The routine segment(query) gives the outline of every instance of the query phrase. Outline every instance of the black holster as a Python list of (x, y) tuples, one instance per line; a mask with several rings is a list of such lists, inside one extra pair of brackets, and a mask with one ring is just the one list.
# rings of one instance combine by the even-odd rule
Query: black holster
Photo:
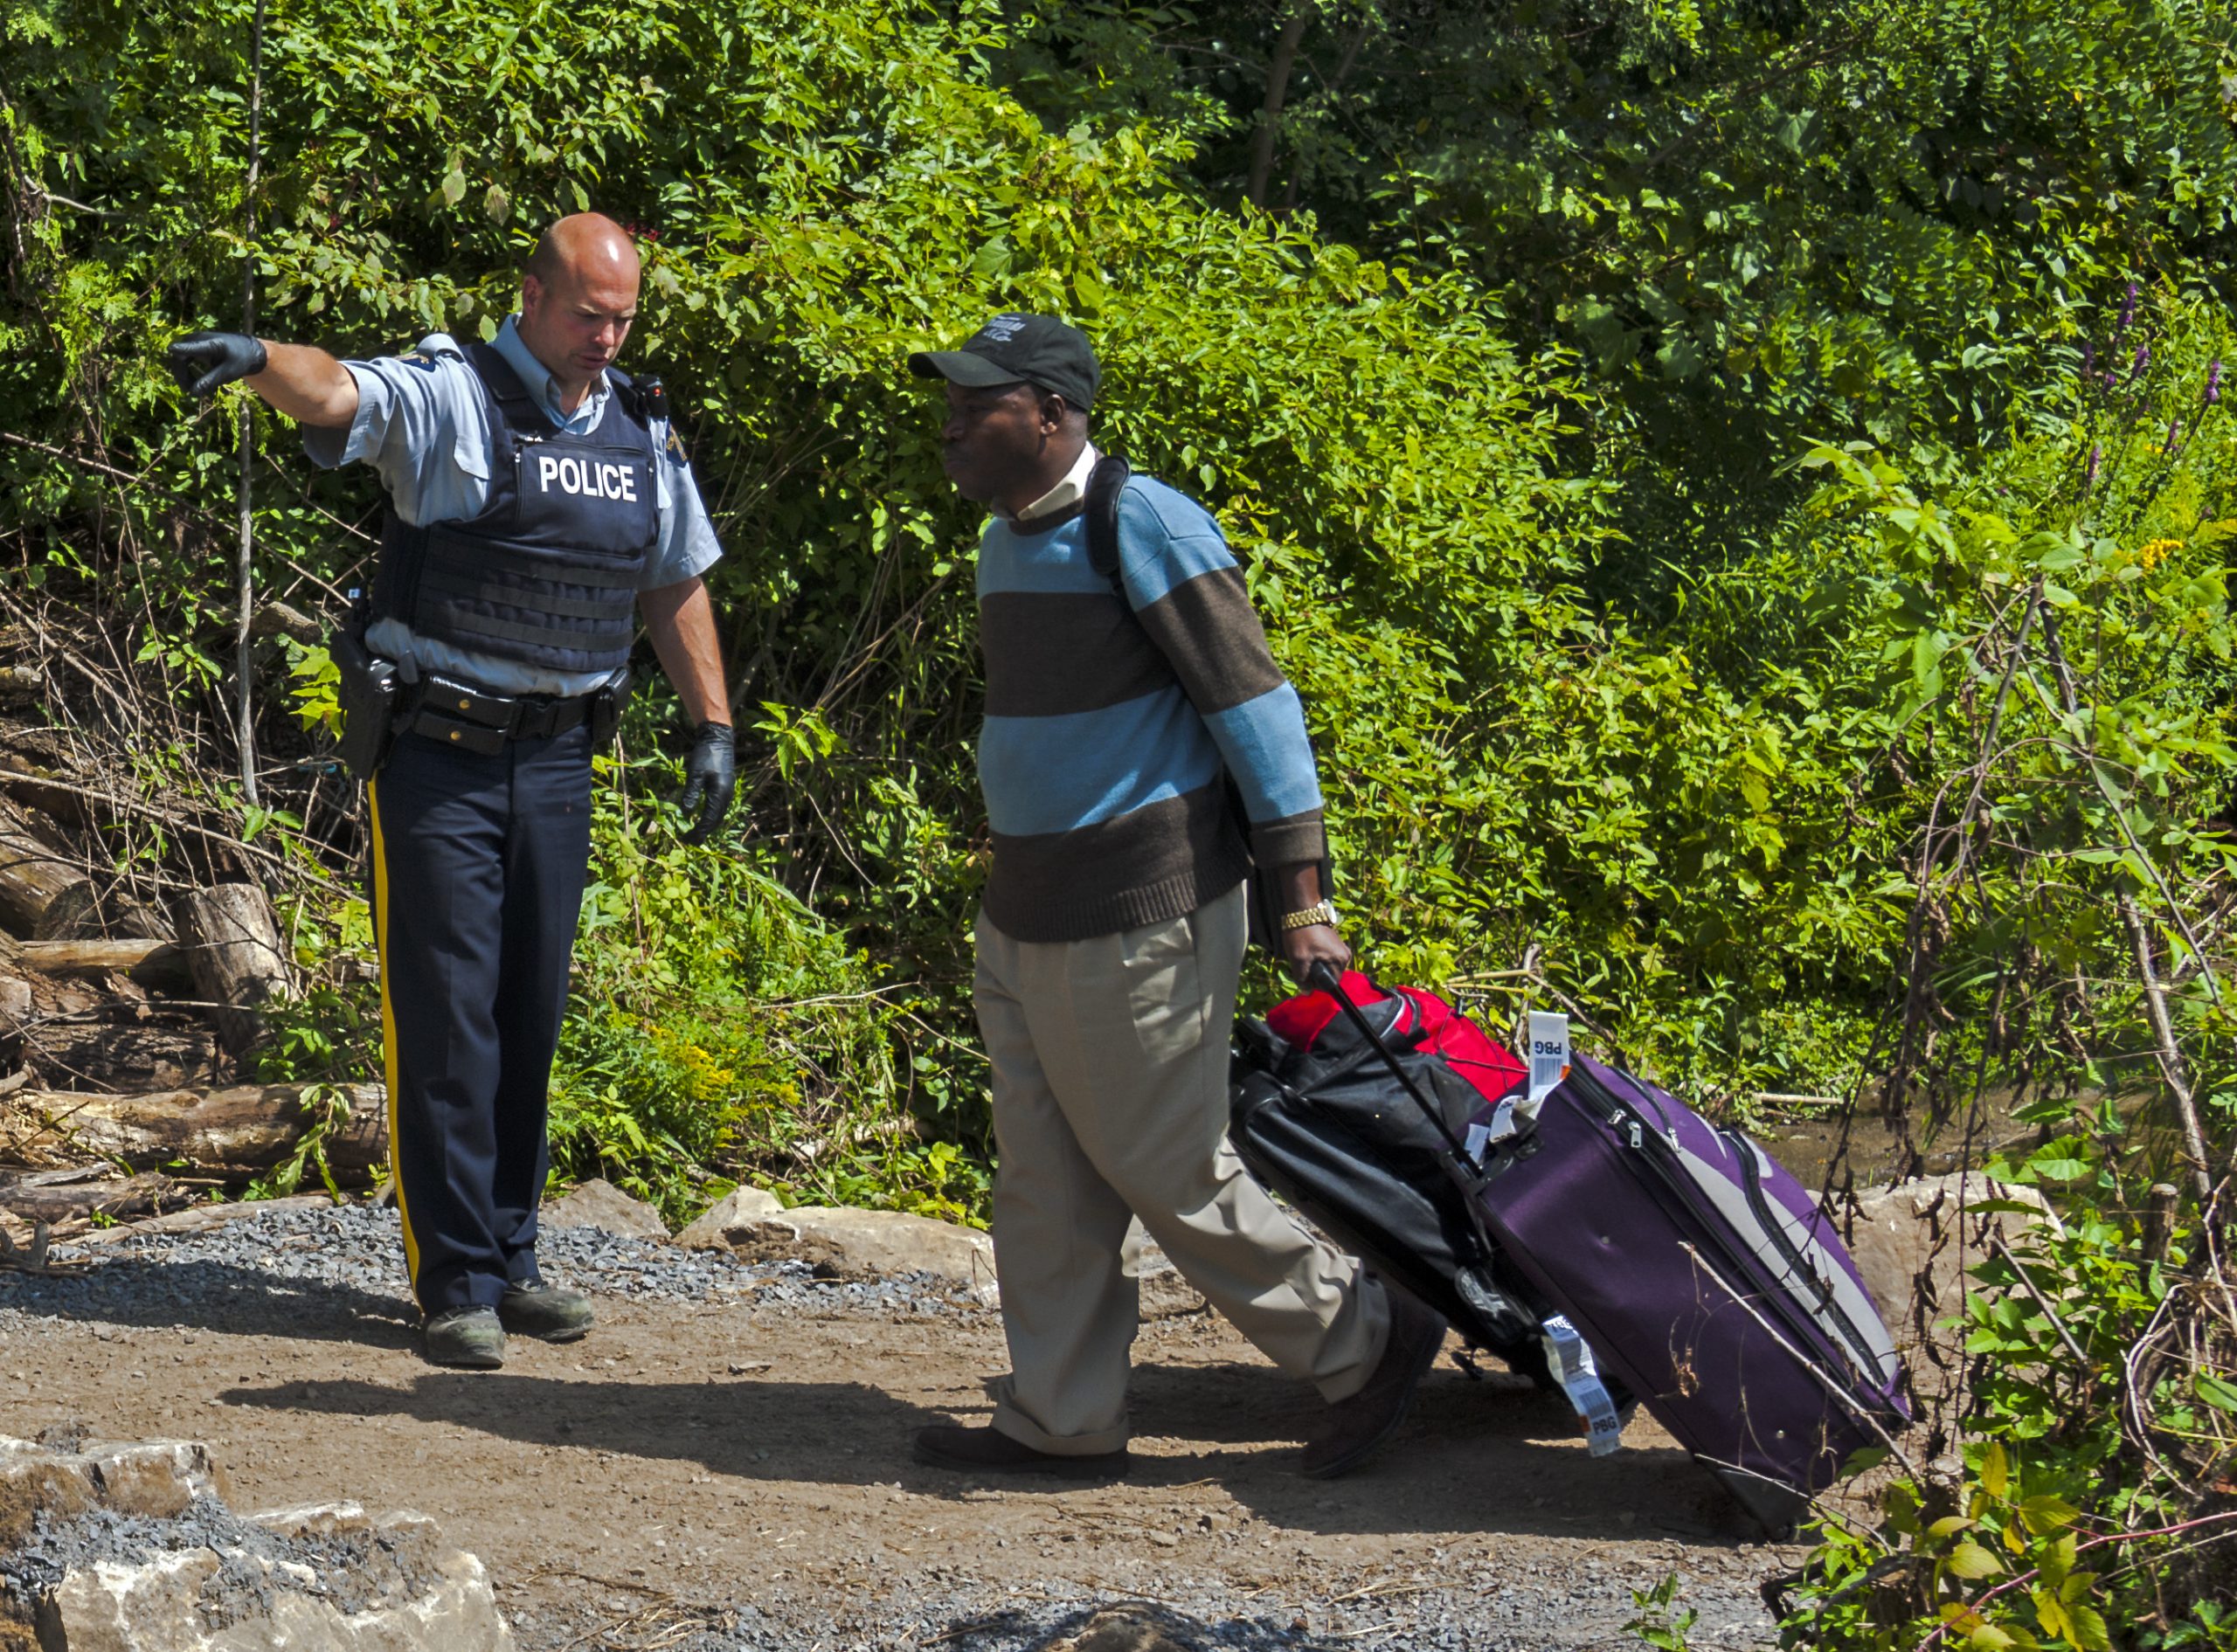
[(618, 729), (621, 716), (634, 688), (634, 674), (626, 663), (613, 681), (596, 692), (592, 698), (587, 718), (592, 752), (604, 749), (612, 742)]
[(329, 653), (338, 671), (336, 695), (343, 722), (336, 754), (350, 776), (362, 781), (372, 778), (387, 757), (398, 722), (398, 702), (404, 691), (397, 663), (371, 653), (364, 641), (368, 616), (361, 607), (328, 637)]

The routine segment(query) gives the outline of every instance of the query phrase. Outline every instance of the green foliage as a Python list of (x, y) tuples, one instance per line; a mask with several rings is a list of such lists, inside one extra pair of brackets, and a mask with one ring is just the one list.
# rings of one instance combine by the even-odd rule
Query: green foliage
[(580, 961), (553, 1086), (551, 1132), (555, 1174), (566, 1179), (601, 1174), (682, 1218), (730, 1184), (748, 1179), (798, 1198), (821, 1199), (842, 1184), (885, 1205), (958, 1219), (977, 1213), (979, 1187), (956, 1167), (954, 1146), (932, 1154), (911, 1143), (905, 1084), (894, 1067), (898, 1007), (874, 985), (864, 958), (821, 923), (786, 888), (744, 858), (685, 848), (660, 810), (633, 800), (633, 780), (674, 781), (672, 764), (599, 759), (613, 784), (601, 789), (593, 819), (593, 880), (585, 901)]
[[(1040, 0), (1035, 28), (1008, 58), (1022, 96), (1054, 121), (1117, 121), (1152, 110), (1203, 135), (1193, 171), (1222, 201), (1250, 191), (1254, 147), (1272, 142), (1265, 207), (1310, 213), (1348, 242), (1469, 267), (1509, 314), (1582, 355), (1610, 391), (1591, 426), (1601, 473), (1618, 477), (1628, 547), (1601, 569), (1598, 585), (1619, 600), (1659, 606), (1673, 598), (1684, 570), (1753, 550), (1793, 500), (1776, 473), (1801, 439), (1832, 432), (1906, 453), (1921, 441), (1995, 442), (2095, 297), (2142, 271), (2212, 287), (2226, 302), (2237, 171), (2237, 30), (2226, 6), (2062, 0), (1860, 0), (1809, 7), (1787, 0), (1565, 0), (1513, 8), (1204, 1), (1185, 5)], [(1294, 58), (1279, 42), (1302, 25)]]
[[(1783, 1611), (1783, 1646), (1895, 1652), (1937, 1643), (1988, 1652), (2056, 1648), (2108, 1652), (2116, 1646), (2230, 1646), (2232, 1625), (2213, 1599), (2227, 1585), (2208, 1546), (2230, 1514), (2185, 1510), (2179, 1480), (2135, 1461), (2139, 1437), (2201, 1463), (2227, 1462), (2231, 1436), (2219, 1416), (2201, 1433), (2199, 1394), (2218, 1392), (2224, 1379), (2194, 1371), (2164, 1371), (2141, 1393), (2123, 1379), (2143, 1331), (2164, 1318), (2187, 1259), (2180, 1239), (2161, 1262), (2141, 1258), (2136, 1225), (2086, 1213), (2058, 1231), (2033, 1226), (2011, 1258), (1993, 1257), (1973, 1270), (1989, 1290), (1970, 1298), (1966, 1352), (1977, 1358), (1977, 1434), (1957, 1480), (1898, 1478), (1881, 1495), (1877, 1524), (1831, 1517), (1820, 1524), (1818, 1546)], [(2061, 1143), (2003, 1170), (2011, 1180), (2072, 1182)], [(2040, 1296), (2015, 1289), (2023, 1266)]]
[[(1874, 453), (1824, 447), (1811, 460), (1835, 477), (1818, 501), (1827, 518), (1863, 534), (1883, 585), (1854, 639), (1878, 672), (1903, 746), (1922, 762), (1941, 740), (1936, 797), (1911, 854), (1905, 997), (1888, 1089), (1922, 1092), (1924, 1124), (1947, 1118), (1997, 1083), (2016, 1086), (2040, 1142), (1991, 1173), (2056, 1199), (2062, 1224), (2027, 1223), (1975, 1265), (1957, 1390), (1965, 1469), (1957, 1475), (1909, 1462), (1882, 1494), (1876, 1523), (1832, 1511), (1782, 1616), (1786, 1645), (1830, 1649), (2067, 1647), (2087, 1652), (2136, 1644), (2227, 1644), (2220, 1614), (2199, 1611), (2229, 1587), (2219, 1529), (2232, 1517), (2220, 1486), (2237, 1434), (2221, 1404), (2237, 1362), (2237, 1315), (2219, 1280), (2227, 1220), (2212, 1190), (2229, 1160), (2237, 1027), (2220, 985), (2227, 945), (2201, 946), (2199, 926), (2227, 881), (2227, 834), (2199, 823), (2229, 795), (2230, 630), (2219, 522), (2206, 502), (2230, 462), (2203, 353), (2226, 346), (2216, 320), (2178, 309), (2133, 317), (2125, 307), (2114, 328), (2153, 327), (2164, 375), (2155, 379), (2132, 335), (2092, 353), (2119, 366), (2068, 386), (2065, 419), (2016, 441), (1986, 476), (1922, 486)], [(2147, 1240), (2137, 1218), (2163, 1178), (2190, 1191), (2194, 1221)], [(1975, 1035), (1937, 1046), (1952, 1022)]]
[(1700, 1614), (1695, 1610), (1677, 1606), (1681, 1582), (1675, 1573), (1668, 1574), (1649, 1590), (1631, 1592), (1638, 1616), (1627, 1622), (1624, 1631), (1659, 1652), (1689, 1652), (1689, 1634)]

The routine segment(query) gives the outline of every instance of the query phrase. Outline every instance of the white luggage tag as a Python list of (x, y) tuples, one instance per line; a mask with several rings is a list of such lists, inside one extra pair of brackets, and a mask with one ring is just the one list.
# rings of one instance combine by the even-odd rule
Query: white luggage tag
[(1562, 1013), (1532, 1011), (1527, 1013), (1526, 1031), (1528, 1063), (1527, 1091), (1517, 1109), (1525, 1122), (1534, 1120), (1546, 1097), (1567, 1078), (1570, 1067), (1569, 1017)]
[(1517, 1134), (1516, 1110), (1517, 1097), (1510, 1096), (1497, 1102), (1489, 1119), (1470, 1123), (1463, 1144), (1472, 1162), (1480, 1166), (1485, 1151), (1488, 1145), (1510, 1137)]
[(1599, 1377), (1589, 1349), (1565, 1316), (1555, 1315), (1541, 1321), (1541, 1337), (1550, 1371), (1571, 1402), (1585, 1428), (1590, 1456), (1607, 1455), (1620, 1448), (1623, 1422), (1610, 1394)]

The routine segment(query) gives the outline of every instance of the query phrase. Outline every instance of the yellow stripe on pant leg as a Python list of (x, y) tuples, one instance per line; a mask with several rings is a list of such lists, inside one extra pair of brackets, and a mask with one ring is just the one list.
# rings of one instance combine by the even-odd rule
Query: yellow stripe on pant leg
[(379, 967), (378, 971), (391, 1185), (400, 1220), (408, 1275), (416, 1298), (419, 1270), (419, 1254), (402, 1181), (398, 1147), (398, 1058), (391, 999), (388, 914), (390, 882), (376, 780), (367, 781), (373, 857), (374, 920)]

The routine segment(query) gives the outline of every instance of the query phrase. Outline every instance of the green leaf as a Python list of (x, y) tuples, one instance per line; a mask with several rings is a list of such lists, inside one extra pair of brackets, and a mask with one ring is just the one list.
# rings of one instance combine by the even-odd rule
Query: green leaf
[(2068, 1602), (2066, 1610), (2072, 1625), (2067, 1638), (2084, 1652), (2112, 1652), (2112, 1643), (2106, 1621), (2102, 1613), (2093, 1607), (2075, 1602)]
[(2220, 1377), (2201, 1373), (2194, 1380), (2194, 1388), (2199, 1399), (2217, 1409), (2227, 1413), (2237, 1414), (2237, 1386)]
[(1952, 1574), (1970, 1581), (1996, 1575), (2003, 1570), (2002, 1564), (1991, 1551), (1975, 1543), (1969, 1541), (1956, 1545), (1944, 1559), (1944, 1565)]
[(1992, 1499), (2002, 1501), (2007, 1497), (2010, 1488), (2010, 1468), (2008, 1457), (2001, 1442), (1991, 1441), (1984, 1449), (1979, 1472), (1982, 1487)]
[(2055, 1496), (2045, 1494), (2026, 1497), (2018, 1505), (2021, 1521), (2031, 1533), (2041, 1538), (2071, 1524), (2079, 1517), (2081, 1510), (2073, 1504)]

